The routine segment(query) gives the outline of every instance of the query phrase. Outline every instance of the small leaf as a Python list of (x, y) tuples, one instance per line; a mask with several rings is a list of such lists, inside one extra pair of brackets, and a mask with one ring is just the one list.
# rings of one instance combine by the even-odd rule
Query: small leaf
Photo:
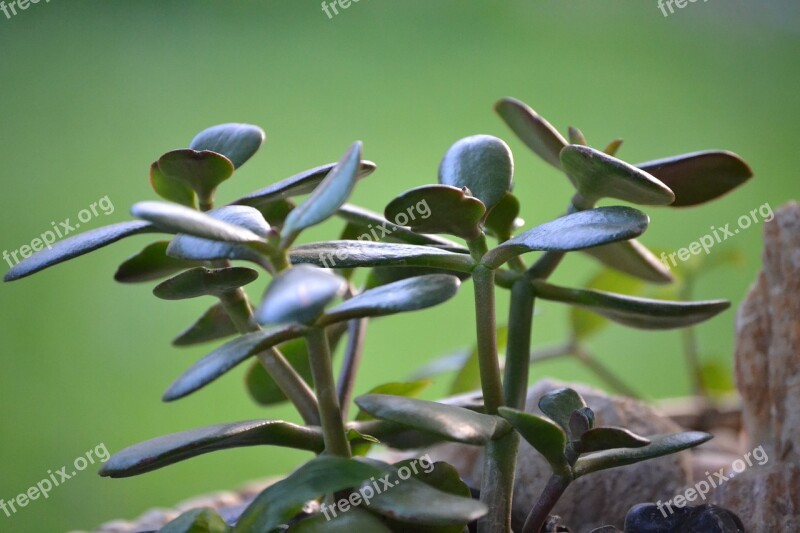
[[(372, 513), (356, 508), (351, 508), (345, 513), (338, 513), (336, 517), (332, 518), (321, 513), (303, 519), (291, 525), (286, 533), (357, 533), (362, 532), (367, 533), (392, 533), (391, 529), (385, 525), (381, 518)], [(328, 511), (330, 516), (330, 507)]]
[[(630, 276), (624, 275), (610, 269), (603, 269), (586, 284), (586, 288), (601, 290), (609, 292), (629, 294), (636, 294), (642, 287), (641, 281)], [(570, 311), (570, 322), (573, 335), (577, 340), (583, 340), (593, 335), (608, 324), (608, 320), (601, 316), (587, 311), (579, 307), (572, 307)]]
[[(249, 194), (237, 200), (232, 204), (245, 205), (261, 208), (271, 203), (306, 194), (313, 192), (323, 179), (332, 171), (336, 164), (332, 163), (310, 169), (285, 179)], [(361, 161), (356, 179), (360, 179), (369, 175), (376, 169), (376, 165), (369, 161)]]
[(612, 157), (616, 155), (623, 143), (623, 139), (614, 139), (604, 148), (603, 152)]
[(746, 182), (753, 174), (747, 163), (734, 153), (725, 151), (705, 151), (676, 156), (669, 158), (637, 164), (637, 167), (654, 176), (674, 191), (676, 199), (670, 206), (674, 207), (685, 207), (701, 204), (722, 196)]
[(181, 233), (210, 240), (238, 243), (265, 242), (263, 238), (246, 228), (232, 224), (198, 211), (176, 204), (153, 201), (146, 201), (135, 204), (130, 210), (133, 215), (153, 223), (169, 232)]
[(591, 473), (606, 469), (619, 467), (678, 452), (701, 444), (713, 438), (711, 434), (700, 432), (687, 432), (650, 437), (651, 442), (645, 446), (637, 448), (619, 448), (597, 452), (580, 457), (574, 467), (575, 478)]
[(163, 401), (173, 401), (181, 398), (209, 384), (248, 358), (259, 352), (291, 339), (299, 337), (304, 333), (305, 329), (295, 324), (290, 324), (241, 336), (221, 346), (196, 363), (172, 384), (163, 397)]
[(576, 127), (569, 126), (568, 130), (568, 134), (569, 138), (571, 144), (576, 145), (581, 145), (586, 146), (588, 144), (584, 135), (581, 130)]
[[(172, 241), (167, 249), (167, 255), (185, 260), (204, 261), (209, 261), (229, 259), (238, 259), (251, 261), (259, 264), (263, 263), (263, 256), (246, 244), (239, 244), (207, 239), (179, 233)], [(208, 217), (249, 231), (261, 238), (266, 239), (270, 232), (270, 227), (258, 210), (247, 206), (227, 206), (207, 212)]]
[(501, 242), (510, 239), (513, 233), (518, 227), (520, 207), (520, 202), (512, 193), (506, 193), (502, 199), (492, 208), (485, 220), (485, 227)]
[(193, 509), (181, 515), (167, 524), (162, 528), (158, 530), (158, 533), (225, 533), (230, 531), (229, 527), (216, 511), (210, 508), (201, 508), (197, 509)]
[(368, 394), (356, 398), (355, 402), (363, 410), (381, 420), (386, 420), (435, 434), (449, 440), (471, 444), (482, 445), (493, 439), (502, 436), (508, 428), (500, 418), (473, 412), (462, 408), (445, 405), (440, 403), (380, 394)]
[(179, 179), (168, 176), (161, 171), (157, 160), (150, 166), (150, 180), (151, 186), (156, 193), (163, 198), (171, 202), (177, 203), (195, 209), (198, 207), (196, 194), (191, 187)]
[[(167, 187), (172, 194), (177, 193), (176, 184), (192, 189), (201, 202), (209, 202), (213, 200), (216, 188), (224, 181), (231, 177), (234, 171), (234, 166), (229, 159), (217, 153), (209, 151), (198, 151), (190, 149), (183, 149), (169, 152), (163, 155), (156, 163), (160, 172), (154, 174), (151, 169), (151, 182), (156, 188), (156, 183), (160, 183), (161, 190), (155, 189), (160, 195), (169, 182), (173, 183)], [(194, 208), (194, 197), (191, 203), (180, 202)], [(184, 193), (177, 196), (179, 200), (184, 199)]]
[(649, 439), (639, 436), (624, 428), (608, 427), (600, 427), (586, 431), (580, 438), (580, 445), (579, 449), (581, 453), (588, 453), (618, 448), (640, 448), (651, 443)]
[(268, 532), (287, 522), (300, 512), (307, 502), (327, 494), (333, 494), (346, 489), (358, 486), (362, 482), (373, 477), (379, 477), (384, 474), (384, 470), (352, 459), (329, 456), (320, 456), (310, 461), (282, 480), (268, 487), (245, 510), (234, 528), (234, 533)]
[[(471, 196), (463, 189), (446, 185), (429, 185), (412, 189), (403, 193), (390, 202), (385, 209), (385, 217), (390, 220), (394, 220), (398, 225), (411, 227), (415, 231), (421, 233), (445, 233), (461, 237), (468, 240), (476, 238), (481, 233), (480, 223), (487, 209), (481, 201)], [(420, 204), (425, 206), (426, 217), (421, 216), (417, 209)]]
[(567, 441), (565, 432), (551, 421), (545, 418), (506, 407), (499, 407), (499, 414), (511, 423), (511, 424), (529, 444), (535, 448), (549, 463), (555, 474), (562, 475), (569, 475), (570, 467), (565, 456)]
[(569, 145), (563, 149), (560, 156), (564, 170), (583, 198), (586, 205), (576, 207), (583, 208), (593, 206), (596, 201), (602, 198), (614, 198), (642, 205), (667, 205), (675, 201), (675, 195), (667, 186), (649, 174), (625, 162), (589, 147), (577, 145)]
[(594, 412), (588, 407), (583, 407), (572, 412), (570, 416), (567, 434), (570, 441), (579, 441), (583, 435), (593, 427), (595, 419)]
[(563, 168), (559, 157), (561, 151), (568, 143), (563, 137), (553, 126), (524, 103), (512, 98), (504, 98), (495, 104), (495, 110), (518, 137), (535, 153), (547, 162), (559, 169)]
[(95, 229), (57, 242), (49, 248), (40, 251), (14, 265), (4, 276), (4, 282), (12, 281), (23, 278), (60, 263), (80, 256), (108, 245), (130, 236), (147, 233), (162, 233), (160, 229), (149, 223), (138, 221), (131, 221), (111, 225)]
[(324, 447), (320, 430), (316, 428), (309, 428), (281, 421), (269, 420), (254, 420), (211, 426), (177, 433), (156, 438), (127, 448), (113, 455), (100, 469), (100, 476), (116, 478), (133, 476), (159, 469), (172, 464), (204, 454), (223, 449), (260, 445), (273, 445), (287, 447), (319, 453)]
[(462, 272), (470, 272), (475, 264), (468, 254), (455, 253), (428, 246), (365, 241), (329, 241), (296, 246), (289, 251), (292, 263), (309, 263), (328, 268), (342, 268), (388, 266), (416, 266), (431, 267)]
[[(387, 220), (383, 216), (363, 208), (349, 204), (345, 204), (339, 210), (337, 215), (349, 223), (360, 227), (363, 233), (354, 240), (368, 240), (405, 243), (423, 245), (430, 245), (453, 251), (468, 253), (466, 248), (448, 239), (435, 235), (426, 235), (417, 233)], [(422, 217), (430, 216), (424, 212), (417, 212)]]
[(499, 245), (484, 255), (482, 262), (491, 269), (496, 269), (513, 257), (531, 251), (570, 251), (579, 250), (617, 241), (627, 240), (640, 235), (645, 231), (649, 222), (649, 217), (640, 211), (629, 207), (615, 206), (597, 208), (568, 214), (527, 231)]
[(261, 324), (276, 324), (294, 322), (294, 323), (311, 324), (317, 320), (331, 301), (343, 294), (347, 287), (347, 282), (342, 278), (325, 270), (306, 265), (301, 265), (287, 270), (276, 276), (267, 289), (261, 304), (256, 313), (256, 319)]
[(690, 302), (675, 302), (649, 299), (619, 295), (600, 291), (563, 288), (534, 280), (533, 285), (537, 297), (544, 299), (580, 306), (586, 309), (604, 316), (615, 322), (631, 327), (643, 329), (672, 329), (690, 326), (708, 320), (730, 307), (730, 302), (723, 300), (717, 300)]
[(455, 276), (444, 274), (432, 274), (410, 278), (371, 289), (365, 291), (328, 310), (319, 322), (324, 324), (357, 318), (384, 316), (404, 312), (419, 310), (434, 306), (444, 302), (455, 296), (460, 285), (459, 279)]
[(509, 148), (501, 139), (487, 135), (476, 135), (459, 140), (450, 147), (441, 162), (439, 170), (439, 183), (461, 189), (467, 189), (489, 209), (495, 206), (510, 189), (514, 170), (513, 157)]
[(281, 236), (284, 241), (289, 241), (302, 230), (323, 221), (335, 213), (346, 201), (354, 187), (361, 164), (361, 142), (356, 142), (350, 147), (337, 164), (316, 188), (306, 201), (301, 204), (290, 213), (281, 231)]
[(175, 346), (189, 346), (221, 339), (236, 334), (238, 330), (220, 302), (211, 307), (193, 324), (178, 335), (171, 343)]
[(637, 240), (633, 239), (628, 241), (618, 242), (583, 250), (583, 252), (591, 256), (606, 266), (648, 282), (660, 284), (672, 283), (674, 279), (669, 270), (654, 254)]
[(254, 125), (230, 123), (211, 127), (200, 132), (190, 143), (190, 148), (197, 151), (207, 150), (221, 154), (231, 161), (236, 168), (241, 167), (260, 148), (266, 137), (262, 129)]
[(163, 282), (154, 288), (153, 293), (156, 297), (167, 300), (179, 300), (209, 295), (218, 297), (225, 293), (251, 283), (258, 278), (258, 272), (252, 269), (243, 267), (233, 267), (213, 269), (208, 269), (204, 267), (197, 267), (184, 272)]
[(140, 252), (123, 262), (116, 271), (114, 278), (119, 283), (136, 283), (157, 280), (188, 268), (200, 266), (200, 262), (192, 261), (187, 261), (166, 256), (166, 251), (170, 241), (158, 241), (147, 246)]
[(573, 389), (564, 387), (553, 390), (542, 396), (538, 401), (538, 405), (542, 412), (554, 421), (565, 431), (569, 431), (569, 423), (573, 412), (587, 407), (586, 403), (582, 397)]

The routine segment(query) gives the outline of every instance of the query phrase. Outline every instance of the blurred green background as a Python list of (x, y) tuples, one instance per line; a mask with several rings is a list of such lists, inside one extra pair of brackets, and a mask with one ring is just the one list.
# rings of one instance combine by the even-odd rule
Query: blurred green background
[[(555, 2), (456, 0), (390, 2), (363, 0), (329, 20), (316, 1), (101, 1), (35, 3), (9, 20), (0, 13), (0, 154), (4, 190), (0, 199), (3, 249), (14, 250), (107, 194), (116, 211), (88, 222), (86, 228), (126, 220), (131, 202), (154, 197), (147, 182), (148, 165), (166, 150), (185, 146), (197, 131), (219, 122), (254, 122), (267, 130), (267, 145), (221, 192), (223, 202), (309, 167), (335, 160), (355, 138), (365, 141), (365, 157), (377, 162), (380, 170), (359, 185), (353, 201), (379, 211), (396, 193), (434, 180), (440, 155), (458, 138), (481, 132), (506, 138), (515, 153), (517, 191), (528, 226), (561, 215), (571, 191), (566, 179), (526, 150), (491, 110), (498, 97), (514, 96), (527, 102), (564, 132), (569, 124), (581, 127), (591, 143), (602, 146), (616, 136), (627, 139), (619, 157), (634, 162), (700, 149), (723, 148), (739, 152), (754, 168), (757, 179), (708, 207), (687, 210), (651, 209), (652, 225), (642, 241), (663, 250), (675, 250), (767, 202), (776, 208), (799, 193), (790, 141), (798, 132), (798, 5), (789, 2), (712, 1), (692, 4), (665, 19), (653, 0)], [(0, 498), (9, 499), (102, 442), (112, 451), (161, 434), (220, 422), (266, 417), (297, 419), (288, 409), (262, 410), (253, 405), (240, 387), (244, 366), (212, 386), (176, 404), (163, 405), (159, 398), (171, 381), (210, 347), (176, 350), (168, 342), (208, 306), (208, 301), (165, 302), (153, 298), (148, 287), (120, 286), (111, 280), (116, 265), (150, 240), (141, 236), (2, 288), (0, 384)], [(134, 517), (153, 506), (169, 506), (188, 497), (290, 470), (303, 454), (266, 448), (220, 452), (134, 479), (102, 480), (92, 467), (9, 518), (0, 513), (0, 532), (44, 532), (89, 529), (109, 519)], [(402, 380), (427, 360), (472, 342), (471, 289), (468, 284), (454, 302), (415, 315), (375, 321), (368, 332), (366, 360), (357, 393), (385, 381)], [(592, 342), (604, 361), (649, 397), (685, 394), (689, 389), (677, 332), (647, 333), (613, 327)], [(713, 249), (712, 253), (740, 248), (747, 258), (743, 268), (718, 270), (698, 288), (697, 298), (725, 297), (739, 305), (760, 264), (760, 224)], [(705, 357), (731, 363), (735, 313), (733, 309), (698, 330)], [(565, 334), (565, 307), (542, 304), (534, 333), (537, 346), (558, 342)], [(554, 281), (580, 285), (598, 269), (590, 260), (570, 256)], [(538, 366), (536, 374), (593, 382), (590, 374), (568, 361)], [(309, 237), (331, 236), (341, 225), (333, 222)], [(427, 394), (431, 398), (447, 390), (447, 380), (439, 380)]]

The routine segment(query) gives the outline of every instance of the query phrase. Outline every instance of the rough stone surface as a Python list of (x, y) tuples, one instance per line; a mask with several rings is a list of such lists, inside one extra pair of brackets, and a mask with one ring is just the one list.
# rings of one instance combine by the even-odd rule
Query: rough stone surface
[(796, 443), (800, 442), (800, 317), (800, 205), (794, 201), (775, 211), (775, 218), (764, 226), (763, 268), (740, 309), (737, 320), (736, 378), (743, 405), (744, 428), (749, 441), (748, 450), (762, 446), (770, 460), (762, 467), (752, 467), (721, 486), (716, 495), (718, 503), (737, 512), (744, 521), (748, 531), (759, 532), (800, 531), (800, 449)]
[[(602, 525), (611, 524), (622, 528), (627, 511), (637, 503), (669, 499), (691, 485), (689, 453), (685, 452), (629, 466), (595, 473), (578, 480), (571, 485), (554, 509), (554, 514), (560, 515), (572, 531), (587, 531)], [(682, 431), (679, 426), (646, 404), (627, 398), (609, 396), (599, 390), (584, 386), (569, 384), (583, 396), (596, 415), (596, 425), (625, 427), (644, 436)], [(522, 440), (518, 464), (513, 506), (513, 528), (520, 531), (525, 518), (544, 488), (549, 472), (548, 464), (530, 445)], [(472, 486), (479, 487), (482, 465), (480, 448), (454, 444), (436, 446), (429, 452), (434, 460), (444, 460), (454, 465)], [(546, 393), (565, 384), (550, 380), (542, 380), (528, 390), (527, 411), (541, 414), (537, 406), (538, 399)]]

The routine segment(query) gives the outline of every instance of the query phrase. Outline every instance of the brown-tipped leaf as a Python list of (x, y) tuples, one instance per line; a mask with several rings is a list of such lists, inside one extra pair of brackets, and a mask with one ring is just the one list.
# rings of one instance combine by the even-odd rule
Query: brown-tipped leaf
[[(463, 189), (446, 185), (428, 185), (409, 190), (396, 197), (385, 207), (385, 215), (388, 220), (393, 220), (402, 226), (408, 226), (418, 233), (444, 233), (468, 239), (476, 238), (480, 233), (480, 223), (486, 211), (484, 204), (476, 198), (470, 195)], [(418, 206), (425, 206), (420, 210)]]

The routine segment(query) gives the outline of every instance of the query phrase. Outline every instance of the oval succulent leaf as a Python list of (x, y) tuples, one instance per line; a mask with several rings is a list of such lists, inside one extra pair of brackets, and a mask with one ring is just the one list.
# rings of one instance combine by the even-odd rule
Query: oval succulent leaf
[(570, 441), (580, 440), (583, 435), (593, 427), (595, 419), (593, 411), (587, 407), (583, 407), (572, 412), (570, 416), (568, 436)]
[[(162, 184), (162, 188), (169, 181), (182, 184), (196, 193), (201, 202), (209, 202), (213, 200), (215, 189), (224, 181), (231, 177), (234, 171), (234, 167), (231, 161), (218, 153), (207, 151), (199, 151), (188, 149), (170, 151), (163, 155), (156, 163), (160, 172), (166, 179)], [(174, 193), (174, 188), (170, 186), (170, 191)], [(193, 204), (185, 204), (193, 207)], [(151, 171), (151, 180), (153, 175)]]
[(309, 428), (281, 421), (271, 420), (254, 420), (217, 425), (181, 432), (156, 438), (127, 448), (113, 455), (100, 469), (100, 476), (116, 478), (134, 476), (155, 470), (194, 457), (217, 450), (256, 445), (275, 445), (320, 453), (324, 448), (321, 434), (318, 428)]
[(332, 494), (350, 488), (356, 487), (372, 477), (378, 478), (386, 473), (383, 469), (352, 459), (330, 456), (320, 456), (309, 461), (287, 477), (270, 486), (261, 493), (255, 499), (243, 513), (234, 528), (234, 533), (268, 532), (289, 521), (299, 513), (307, 502), (327, 494)]
[(198, 508), (186, 512), (159, 529), (158, 533), (225, 533), (230, 531), (229, 527), (216, 511), (210, 508)]
[(233, 267), (214, 269), (208, 269), (204, 267), (197, 267), (181, 273), (163, 282), (154, 288), (153, 293), (156, 297), (167, 300), (179, 300), (209, 295), (214, 296), (220, 296), (225, 293), (251, 283), (258, 278), (258, 272), (252, 269), (244, 267)]
[(290, 324), (244, 335), (233, 340), (216, 349), (196, 363), (173, 383), (163, 396), (163, 401), (173, 401), (184, 397), (209, 384), (250, 357), (264, 350), (291, 339), (300, 337), (306, 329), (294, 324)]
[(281, 237), (287, 243), (302, 230), (323, 221), (332, 215), (344, 204), (351, 193), (356, 182), (361, 163), (361, 142), (355, 142), (347, 151), (336, 165), (315, 189), (309, 197), (289, 214), (281, 232)]
[(524, 439), (540, 453), (547, 460), (554, 472), (559, 475), (569, 475), (570, 467), (565, 455), (567, 440), (566, 433), (553, 422), (545, 418), (506, 407), (499, 407), (499, 414), (509, 422)]
[(569, 430), (569, 423), (573, 412), (587, 407), (586, 403), (582, 397), (573, 389), (564, 387), (549, 392), (541, 397), (537, 403), (541, 411), (555, 422), (565, 431)]
[(190, 148), (199, 151), (210, 151), (221, 154), (231, 161), (236, 168), (240, 167), (255, 154), (265, 140), (266, 136), (263, 130), (257, 126), (246, 124), (229, 123), (214, 126), (200, 132), (190, 143)]
[(131, 212), (134, 216), (149, 221), (167, 231), (186, 234), (211, 240), (238, 243), (265, 242), (263, 238), (246, 228), (222, 221), (207, 214), (177, 204), (154, 201), (144, 201), (133, 205)]
[(574, 472), (576, 478), (591, 473), (606, 469), (619, 467), (679, 452), (699, 445), (713, 438), (711, 434), (700, 432), (686, 432), (673, 434), (650, 437), (651, 442), (643, 447), (635, 448), (617, 448), (588, 454), (579, 458), (575, 463)]
[(676, 199), (670, 206), (675, 207), (684, 207), (698, 205), (722, 196), (741, 185), (753, 176), (752, 169), (735, 153), (724, 151), (704, 151), (636, 164), (638, 168), (654, 176), (674, 191)]
[(306, 265), (301, 265), (285, 271), (273, 279), (266, 292), (259, 308), (256, 312), (256, 319), (261, 324), (269, 324), (292, 323), (311, 324), (316, 321), (323, 312), (325, 307), (335, 298), (342, 295), (348, 286), (346, 280), (325, 270)]
[(170, 241), (157, 241), (147, 246), (140, 252), (123, 262), (116, 271), (114, 278), (119, 283), (135, 283), (151, 281), (160, 279), (185, 269), (200, 266), (200, 262), (192, 261), (187, 261), (166, 256), (166, 251)]
[(482, 445), (505, 434), (509, 427), (498, 417), (473, 412), (463, 408), (446, 405), (439, 403), (396, 396), (377, 394), (368, 394), (356, 398), (355, 402), (364, 411), (379, 419), (393, 422), (438, 435), (448, 440), (470, 444)]
[(532, 281), (537, 298), (545, 299), (579, 306), (604, 316), (615, 322), (631, 327), (643, 329), (670, 329), (686, 327), (708, 320), (730, 307), (730, 302), (722, 300), (687, 302), (676, 302), (633, 297), (599, 291), (564, 288), (538, 281)]
[(475, 265), (469, 254), (455, 253), (428, 246), (365, 241), (329, 241), (296, 246), (291, 249), (289, 255), (292, 263), (304, 263), (313, 264), (327, 268), (342, 268), (388, 266), (414, 266), (431, 267), (462, 272), (471, 272)]
[(492, 208), (485, 220), (484, 225), (501, 243), (510, 239), (514, 231), (519, 228), (518, 224), (522, 222), (518, 217), (520, 210), (520, 202), (512, 193), (506, 193), (502, 199)]
[(238, 332), (236, 327), (225, 310), (221, 303), (217, 303), (206, 311), (198, 320), (178, 335), (171, 343), (175, 346), (188, 346), (212, 341), (224, 338), (235, 334)]
[[(247, 205), (259, 208), (270, 203), (313, 192), (320, 183), (335, 167), (337, 163), (331, 163), (307, 170), (251, 193), (237, 200), (232, 204)], [(376, 164), (370, 161), (361, 161), (356, 179), (364, 178), (376, 170)]]
[(640, 211), (629, 207), (613, 206), (592, 209), (569, 214), (531, 229), (499, 245), (485, 254), (482, 262), (489, 268), (496, 269), (513, 257), (531, 251), (573, 251), (618, 241), (630, 239), (640, 235), (645, 231), (649, 222), (649, 217)]
[(579, 449), (581, 453), (588, 453), (618, 448), (640, 448), (649, 444), (651, 441), (644, 437), (637, 435), (626, 429), (613, 427), (599, 427), (584, 432), (580, 438), (580, 442)]
[(333, 518), (326, 517), (324, 513), (317, 513), (292, 524), (285, 532), (290, 533), (349, 533), (358, 532), (381, 533), (392, 533), (391, 529), (385, 525), (382, 519), (373, 513), (356, 508), (351, 508), (350, 510)]
[(111, 225), (99, 228), (56, 242), (50, 247), (40, 251), (16, 264), (4, 275), (4, 282), (12, 281), (23, 278), (50, 267), (106, 246), (129, 236), (147, 233), (158, 233), (163, 232), (151, 223), (136, 221), (131, 221)]
[[(421, 233), (445, 233), (468, 239), (474, 239), (481, 234), (480, 223), (487, 209), (481, 201), (467, 194), (466, 190), (446, 185), (429, 185), (412, 189), (401, 194), (388, 204), (384, 213), (387, 219), (397, 221), (399, 225), (411, 227), (415, 231)], [(424, 205), (428, 217), (418, 216), (418, 205)]]
[(596, 201), (602, 198), (614, 198), (642, 205), (667, 205), (675, 201), (675, 195), (667, 186), (646, 172), (629, 164), (590, 147), (577, 145), (569, 145), (563, 149), (560, 156), (564, 170), (582, 197), (585, 205), (575, 206), (582, 209), (593, 206)]
[(347, 320), (355, 318), (383, 316), (428, 308), (447, 301), (457, 293), (461, 281), (455, 276), (444, 274), (432, 274), (410, 278), (365, 291), (327, 311), (319, 322), (323, 324)]
[(514, 167), (512, 154), (505, 142), (498, 138), (487, 135), (476, 135), (459, 140), (453, 144), (442, 159), (439, 170), (439, 182), (444, 185), (449, 185), (459, 189), (467, 189), (489, 209), (499, 202), (511, 187)]
[(495, 110), (516, 135), (537, 155), (558, 169), (562, 168), (559, 156), (561, 151), (568, 143), (560, 133), (548, 122), (527, 105), (520, 101), (512, 98), (505, 98), (496, 103)]
[[(221, 241), (198, 237), (181, 233), (177, 235), (166, 249), (169, 256), (186, 260), (201, 261), (208, 261), (228, 259), (238, 259), (251, 261), (257, 263), (263, 263), (263, 256), (248, 245)], [(251, 232), (260, 238), (266, 239), (270, 231), (270, 227), (260, 212), (254, 208), (247, 206), (226, 206), (205, 213), (207, 216), (213, 219)]]
[(674, 279), (669, 270), (654, 254), (637, 240), (632, 240), (613, 243), (587, 249), (582, 251), (607, 266), (648, 282), (660, 284), (672, 283)]
[[(586, 283), (585, 288), (623, 294), (637, 294), (641, 289), (643, 284), (640, 280), (620, 273), (611, 269), (603, 269)], [(570, 325), (574, 337), (579, 340), (583, 340), (595, 334), (610, 323), (606, 318), (578, 307), (572, 307), (570, 311)]]
[(166, 200), (186, 206), (195, 209), (198, 207), (196, 194), (190, 186), (181, 180), (168, 176), (162, 172), (157, 161), (151, 165), (150, 172), (150, 184), (154, 191), (160, 196)]

